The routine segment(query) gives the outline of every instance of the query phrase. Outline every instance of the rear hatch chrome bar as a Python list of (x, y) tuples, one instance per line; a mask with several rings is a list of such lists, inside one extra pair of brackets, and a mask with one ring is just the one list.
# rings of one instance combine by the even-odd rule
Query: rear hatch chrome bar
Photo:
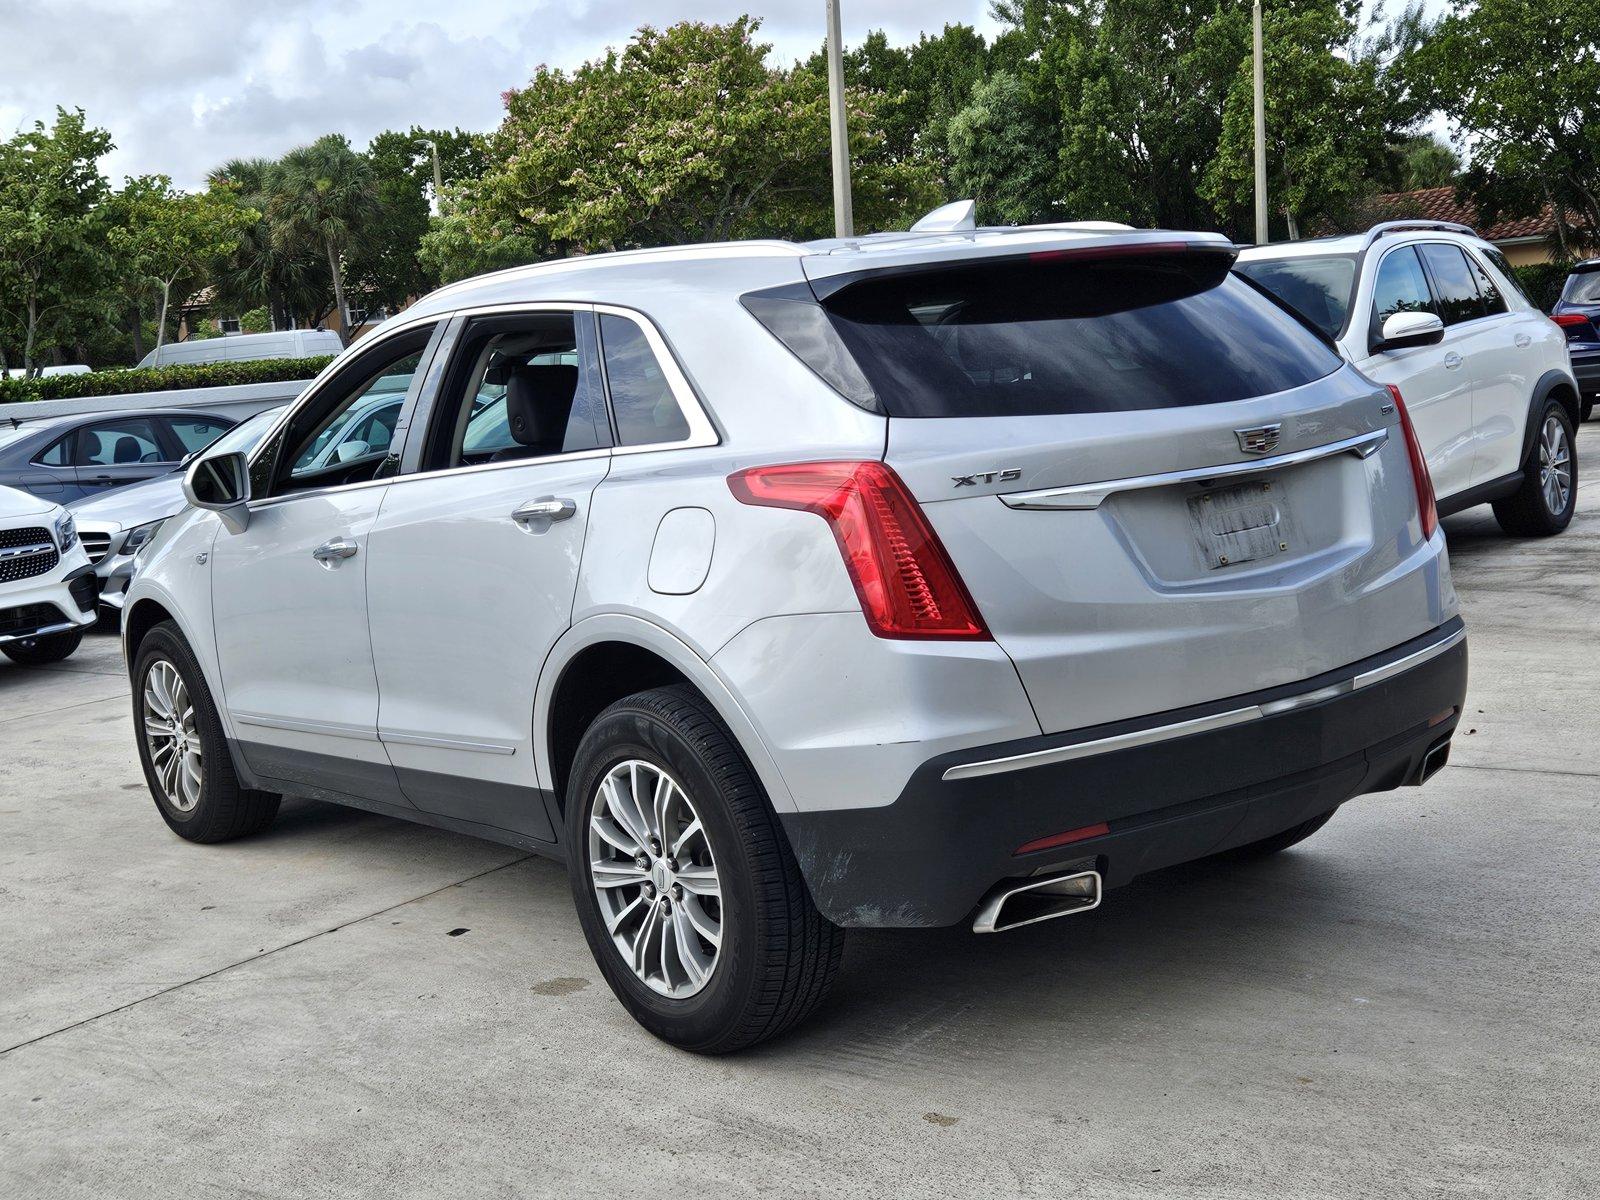
[(1346, 453), (1366, 458), (1375, 453), (1389, 438), (1389, 429), (1385, 427), (1338, 441), (1286, 454), (1240, 462), (1047, 489), (1000, 495), (999, 500), (1012, 509), (1043, 510), (1090, 510), (1098, 508), (1105, 499), (1115, 493), (1189, 483), (1204, 483), (1276, 470)]

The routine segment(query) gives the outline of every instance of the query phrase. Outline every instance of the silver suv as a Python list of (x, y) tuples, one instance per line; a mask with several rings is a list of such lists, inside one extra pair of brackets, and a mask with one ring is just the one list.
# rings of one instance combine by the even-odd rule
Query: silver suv
[[(1104, 891), (1160, 867), (1229, 850), (1274, 851), (1308, 836), (1354, 795), (1420, 783), (1444, 762), (1464, 697), (1467, 653), (1425, 464), (1400, 395), (1361, 376), (1287, 310), (1230, 272), (1236, 248), (1216, 236), (1068, 227), (965, 228), (813, 243), (755, 242), (602, 255), (496, 273), (434, 292), (329, 366), (252, 454), (203, 455), (185, 479), (192, 504), (143, 548), (123, 621), (140, 754), (159, 813), (181, 837), (212, 843), (263, 829), (285, 794), (327, 799), (564, 858), (585, 936), (616, 997), (655, 1035), (700, 1052), (728, 1052), (783, 1031), (816, 1008), (839, 969), (844, 928), (967, 925), (986, 933), (1095, 908)], [(405, 397), (385, 456), (326, 462), (305, 450), (402, 375)]]

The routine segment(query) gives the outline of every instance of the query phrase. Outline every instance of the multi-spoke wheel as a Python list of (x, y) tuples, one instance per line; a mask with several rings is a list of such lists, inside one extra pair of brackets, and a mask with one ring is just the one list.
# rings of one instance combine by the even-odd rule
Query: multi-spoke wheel
[(1536, 410), (1533, 444), (1524, 465), (1522, 482), (1517, 491), (1493, 504), (1496, 518), (1507, 533), (1519, 536), (1546, 536), (1560, 532), (1571, 522), (1575, 509), (1578, 469), (1571, 414), (1553, 397)]
[(721, 894), (715, 860), (704, 826), (690, 798), (670, 775), (649, 761), (631, 759), (615, 766), (603, 777), (590, 811), (588, 850), (593, 887), (614, 945), (640, 980), (664, 995), (683, 999), (705, 987), (715, 969), (722, 935)]
[(710, 1054), (733, 1051), (775, 1035), (807, 1016), (822, 999), (838, 970), (844, 935), (817, 912), (765, 794), (730, 733), (701, 695), (684, 685), (639, 693), (616, 702), (591, 723), (579, 746), (567, 779), (566, 829), (572, 891), (592, 953), (616, 996), (644, 1027), (671, 1043)]
[(139, 644), (133, 667), (133, 710), (140, 757), (150, 791), (163, 818), (178, 835), (196, 842), (219, 842), (264, 829), (276, 815), (280, 798), (275, 794), (241, 788), (231, 760), (218, 715), (197, 661), (175, 625), (166, 621), (152, 628)]
[(165, 799), (180, 812), (191, 812), (200, 800), (203, 781), (203, 750), (187, 688), (175, 666), (167, 660), (159, 660), (152, 664), (145, 677), (143, 719), (144, 734), (149, 754)]
[(1567, 508), (1572, 486), (1572, 459), (1566, 426), (1555, 414), (1548, 414), (1541, 432), (1539, 450), (1540, 483), (1547, 510), (1554, 516), (1561, 515)]

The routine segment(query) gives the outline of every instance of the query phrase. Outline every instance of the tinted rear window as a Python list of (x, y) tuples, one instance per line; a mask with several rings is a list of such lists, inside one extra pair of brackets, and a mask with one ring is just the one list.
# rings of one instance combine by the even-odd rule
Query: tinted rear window
[(1212, 252), (1114, 258), (1007, 260), (863, 279), (824, 302), (838, 331), (889, 415), (903, 417), (964, 417), (1112, 412), (1222, 403), (1292, 389), (1329, 374), (1341, 364), (1337, 354), (1263, 295), (1227, 273), (1232, 258)]
[(1345, 325), (1354, 286), (1356, 262), (1354, 256), (1319, 256), (1272, 260), (1239, 261), (1235, 269), (1268, 290), (1304, 316), (1331, 338), (1336, 338)]
[(1589, 304), (1600, 303), (1600, 269), (1571, 274), (1565, 284), (1561, 299), (1569, 302)]

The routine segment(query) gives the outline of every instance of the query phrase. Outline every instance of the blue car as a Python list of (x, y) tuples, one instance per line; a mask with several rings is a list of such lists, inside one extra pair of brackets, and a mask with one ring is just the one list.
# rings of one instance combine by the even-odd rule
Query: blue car
[(217, 414), (177, 409), (92, 413), (17, 422), (0, 419), (0, 484), (63, 505), (170, 472), (187, 455), (209, 444), (237, 422)]
[(1566, 334), (1573, 370), (1582, 392), (1581, 420), (1588, 420), (1600, 395), (1600, 257), (1576, 263), (1566, 281), (1560, 298), (1552, 312), (1552, 317)]

